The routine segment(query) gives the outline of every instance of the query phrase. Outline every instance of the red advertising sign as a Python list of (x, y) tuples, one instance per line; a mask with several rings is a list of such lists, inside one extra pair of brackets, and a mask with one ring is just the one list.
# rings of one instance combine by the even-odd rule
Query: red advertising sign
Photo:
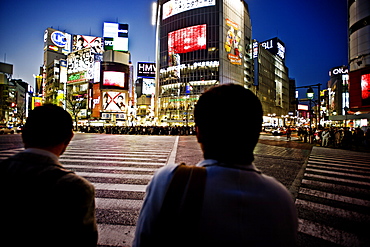
[(362, 100), (362, 104), (365, 105), (370, 105), (370, 74), (365, 74), (361, 75), (361, 84)]
[(206, 49), (206, 24), (201, 25), (193, 26), (181, 29), (168, 33), (168, 46), (169, 54), (185, 53), (198, 50)]

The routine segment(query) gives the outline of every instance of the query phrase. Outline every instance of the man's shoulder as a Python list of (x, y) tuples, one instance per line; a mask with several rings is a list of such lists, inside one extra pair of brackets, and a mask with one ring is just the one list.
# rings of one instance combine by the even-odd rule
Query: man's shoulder
[(153, 182), (157, 182), (161, 183), (165, 182), (169, 180), (171, 180), (173, 174), (175, 170), (179, 165), (180, 164), (171, 164), (164, 166), (157, 170), (154, 175), (152, 180), (152, 184)]
[(19, 153), (1, 162), (0, 167), (1, 172), (2, 176), (6, 177), (10, 179), (17, 178), (16, 181), (19, 178), (25, 179), (25, 181), (37, 181), (38, 184), (44, 183), (53, 185), (52, 184), (61, 186), (69, 184), (69, 187), (75, 187), (82, 186), (88, 189), (89, 188), (93, 187), (90, 182), (74, 173), (74, 172), (64, 168), (60, 163), (54, 161), (48, 157), (41, 155), (30, 153)]

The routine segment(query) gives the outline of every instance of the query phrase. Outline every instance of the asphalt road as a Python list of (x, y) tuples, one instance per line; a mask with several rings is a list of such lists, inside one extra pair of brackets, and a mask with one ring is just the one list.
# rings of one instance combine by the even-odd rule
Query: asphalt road
[[(264, 173), (274, 177), (290, 190), (296, 202), (299, 219), (299, 246), (370, 246), (370, 242), (367, 233), (370, 228), (370, 193), (370, 154), (344, 150), (340, 150), (317, 147), (296, 140), (288, 141), (283, 137), (275, 137), (268, 135), (262, 135), (255, 151), (255, 165)], [(143, 201), (146, 186), (157, 169), (166, 164), (184, 162), (191, 165), (202, 160), (202, 153), (194, 136), (143, 136), (92, 134), (83, 134), (77, 133), (65, 153), (60, 158), (62, 164), (67, 168), (86, 178), (94, 184), (96, 191), (97, 218), (99, 230), (99, 246), (130, 246), (133, 238), (136, 222)], [(20, 135), (0, 135), (0, 160), (5, 158), (23, 149)]]

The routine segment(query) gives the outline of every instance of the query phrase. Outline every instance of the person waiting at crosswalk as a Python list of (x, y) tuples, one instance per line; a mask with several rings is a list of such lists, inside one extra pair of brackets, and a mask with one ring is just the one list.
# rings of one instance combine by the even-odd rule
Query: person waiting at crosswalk
[(253, 152), (258, 140), (262, 128), (263, 114), (261, 102), (251, 91), (238, 84), (224, 84), (211, 88), (201, 95), (195, 107), (194, 114), (198, 141), (203, 152), (204, 160), (196, 165), (197, 169), (192, 168), (192, 172), (186, 173), (183, 165), (168, 165), (159, 169), (148, 186), (146, 197), (138, 220), (133, 247), (155, 246), (260, 246), (295, 246), (298, 226), (297, 212), (291, 195), (285, 187), (273, 178), (262, 174), (253, 164), (254, 157)]
[(25, 150), (0, 163), (0, 181), (2, 202), (0, 204), (1, 222), (2, 226), (0, 241), (3, 246), (85, 246), (96, 246), (98, 237), (95, 213), (95, 202), (94, 198), (95, 190), (91, 183), (71, 171), (64, 169), (58, 158), (63, 154), (73, 137), (73, 122), (69, 113), (60, 107), (50, 104), (46, 104), (31, 111), (23, 129), (22, 136)]

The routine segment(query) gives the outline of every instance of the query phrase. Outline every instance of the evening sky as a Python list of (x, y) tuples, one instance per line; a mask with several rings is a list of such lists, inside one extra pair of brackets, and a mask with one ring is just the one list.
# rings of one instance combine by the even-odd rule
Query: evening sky
[[(0, 62), (13, 63), (13, 79), (21, 79), (33, 85), (33, 74), (37, 74), (43, 62), (43, 37), (45, 28), (50, 27), (73, 34), (97, 36), (102, 36), (103, 28), (103, 22), (116, 22), (129, 24), (129, 47), (132, 62), (136, 69), (137, 62), (155, 61), (155, 28), (151, 24), (152, 0), (103, 0), (76, 1), (66, 0), (62, 1), (28, 0), (0, 0)], [(249, 7), (252, 23), (252, 38), (261, 42), (277, 36), (286, 46), (286, 64), (289, 69), (289, 77), (296, 79), (297, 86), (301, 86), (320, 83), (325, 87), (329, 78), (329, 70), (334, 67), (348, 64), (347, 0), (246, 0)]]

